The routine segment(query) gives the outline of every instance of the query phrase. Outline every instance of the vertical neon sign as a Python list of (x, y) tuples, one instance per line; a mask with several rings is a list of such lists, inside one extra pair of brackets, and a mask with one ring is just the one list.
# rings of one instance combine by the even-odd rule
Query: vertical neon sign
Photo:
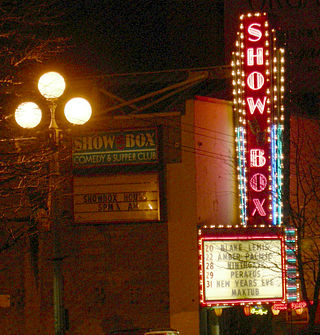
[(236, 129), (238, 162), (238, 174), (240, 193), (241, 224), (245, 226), (282, 225), (282, 203), (281, 198), (282, 168), (283, 96), (283, 71), (283, 50), (277, 50), (273, 31), (269, 31), (268, 23), (266, 14), (255, 13), (241, 16), (241, 22), (236, 45), (237, 49), (233, 54), (233, 61), (234, 109), (238, 116), (238, 124)]

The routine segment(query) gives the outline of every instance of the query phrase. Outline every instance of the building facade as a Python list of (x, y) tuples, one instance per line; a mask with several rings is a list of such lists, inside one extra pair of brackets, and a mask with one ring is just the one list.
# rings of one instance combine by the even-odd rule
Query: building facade
[[(61, 253), (61, 267), (63, 278), (63, 300), (66, 334), (107, 334), (113, 330), (119, 329), (172, 327), (184, 334), (199, 334), (200, 325), (199, 312), (199, 269), (197, 235), (199, 224), (233, 224), (237, 219), (237, 213), (234, 168), (233, 123), (232, 108), (230, 102), (211, 98), (197, 97), (186, 102), (185, 108), (180, 111), (165, 114), (113, 117), (101, 122), (102, 126), (89, 129), (80, 134), (76, 132), (65, 142), (74, 145), (73, 153), (68, 148), (61, 156), (61, 196), (57, 200), (61, 207), (58, 234)], [(3, 334), (54, 334), (53, 295), (53, 247), (54, 239), (52, 225), (45, 215), (37, 219), (37, 230), (1, 254), (2, 261), (1, 284), (2, 307), (0, 311), (0, 321)], [(99, 164), (99, 158), (88, 158), (84, 166), (79, 167), (79, 161), (91, 156), (76, 155), (79, 138), (91, 138), (100, 134), (116, 136), (146, 134), (154, 129), (157, 133), (155, 144), (157, 158), (152, 162), (132, 162), (133, 156), (120, 156), (119, 151), (111, 154), (122, 164)], [(149, 205), (156, 209), (150, 218), (143, 201), (150, 198), (151, 194), (156, 194)], [(138, 181), (147, 189), (146, 193), (132, 185)], [(130, 148), (137, 153), (142, 147), (141, 135), (136, 142), (141, 148)], [(96, 139), (92, 147), (101, 150)], [(85, 149), (91, 149), (88, 141)]]

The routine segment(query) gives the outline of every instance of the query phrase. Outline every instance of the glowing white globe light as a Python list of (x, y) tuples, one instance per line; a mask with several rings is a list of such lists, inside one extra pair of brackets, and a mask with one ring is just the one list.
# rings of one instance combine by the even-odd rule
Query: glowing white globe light
[(64, 79), (59, 73), (55, 72), (48, 72), (41, 76), (38, 82), (38, 88), (41, 94), (47, 99), (55, 99), (61, 96), (63, 93), (65, 89), (66, 85)]
[(66, 105), (65, 106), (64, 112), (66, 117), (69, 122), (77, 125), (81, 125), (86, 123), (90, 118), (92, 114), (92, 109), (90, 104), (86, 99), (78, 97), (77, 97), (68, 101)]
[(41, 110), (38, 105), (32, 102), (26, 102), (22, 103), (16, 108), (15, 113), (15, 119), (19, 126), (20, 126), (24, 128), (33, 128), (37, 126), (40, 122), (41, 120), (42, 114)]

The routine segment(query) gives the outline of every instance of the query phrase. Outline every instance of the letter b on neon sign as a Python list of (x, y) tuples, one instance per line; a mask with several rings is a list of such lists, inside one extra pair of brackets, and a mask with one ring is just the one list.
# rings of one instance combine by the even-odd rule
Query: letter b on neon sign
[(266, 163), (266, 159), (264, 156), (264, 150), (260, 149), (251, 149), (250, 152), (250, 166), (253, 167), (263, 167)]

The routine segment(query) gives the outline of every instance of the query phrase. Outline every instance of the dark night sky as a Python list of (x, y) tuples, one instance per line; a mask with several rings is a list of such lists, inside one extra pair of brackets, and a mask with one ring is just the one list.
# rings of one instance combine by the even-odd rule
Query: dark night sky
[(185, 0), (146, 0), (88, 1), (80, 0), (67, 4), (66, 11), (68, 18), (66, 22), (65, 34), (72, 36), (75, 45), (73, 61), (88, 64), (100, 72), (125, 72), (148, 71), (212, 66), (223, 63), (223, 12), (223, 0), (199, 0), (195, 1)]

